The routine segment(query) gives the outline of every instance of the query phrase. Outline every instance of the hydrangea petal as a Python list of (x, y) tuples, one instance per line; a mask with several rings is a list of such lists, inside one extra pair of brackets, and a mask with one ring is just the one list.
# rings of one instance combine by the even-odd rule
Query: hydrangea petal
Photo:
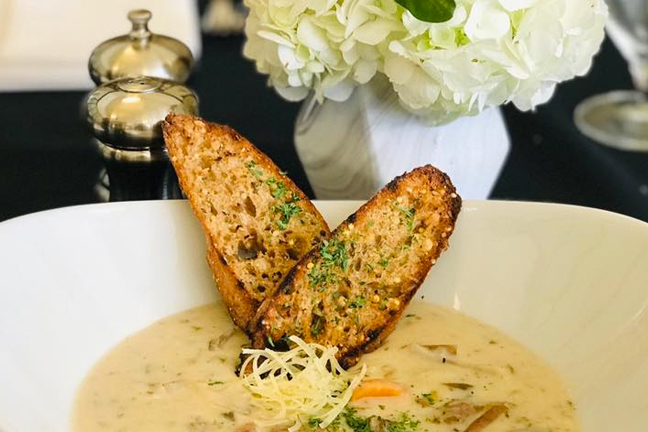
[(499, 5), (495, 0), (479, 0), (474, 3), (464, 29), (465, 33), (471, 40), (476, 41), (488, 39), (497, 39), (507, 34), (510, 29), (510, 20), (509, 16)]
[(297, 30), (297, 38), (302, 44), (311, 49), (318, 51), (322, 51), (328, 49), (329, 47), (325, 32), (314, 24), (311, 19), (304, 19), (300, 21)]
[(377, 20), (365, 23), (354, 32), (355, 39), (363, 43), (370, 45), (375, 45), (385, 40), (391, 32), (399, 28), (398, 24), (396, 22), (382, 19), (377, 19)]

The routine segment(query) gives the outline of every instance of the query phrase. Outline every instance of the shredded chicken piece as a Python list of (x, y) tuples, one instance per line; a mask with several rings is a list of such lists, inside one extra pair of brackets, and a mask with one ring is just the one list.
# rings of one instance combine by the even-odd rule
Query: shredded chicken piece
[(458, 355), (457, 354), (457, 346), (455, 345), (446, 345), (440, 344), (442, 345), (423, 345), (421, 346), (431, 351), (435, 351), (439, 350), (441, 351), (445, 351), (454, 356)]
[(208, 347), (209, 351), (214, 351), (218, 348), (222, 348), (231, 338), (233, 336), (238, 332), (235, 330), (233, 330), (228, 333), (224, 333), (217, 338), (209, 340)]
[(467, 390), (473, 388), (473, 385), (465, 383), (442, 383), (447, 387), (453, 389)]
[(458, 350), (456, 345), (428, 345), (412, 344), (402, 347), (404, 348), (409, 347), (414, 352), (427, 358), (444, 364), (449, 364), (457, 367), (470, 369), (488, 374), (501, 376), (505, 373), (510, 374), (510, 370), (504, 367), (497, 367), (485, 364), (475, 364), (458, 360), (456, 356)]
[(498, 404), (492, 406), (485, 412), (479, 417), (475, 420), (466, 428), (464, 432), (479, 432), (491, 424), (496, 420), (502, 415), (508, 413), (508, 407), (504, 404)]
[(471, 417), (474, 416), (484, 409), (483, 407), (459, 400), (454, 400), (449, 402), (448, 402), (443, 406), (443, 410), (441, 418), (443, 422), (448, 424), (455, 423), (462, 423), (466, 421)]

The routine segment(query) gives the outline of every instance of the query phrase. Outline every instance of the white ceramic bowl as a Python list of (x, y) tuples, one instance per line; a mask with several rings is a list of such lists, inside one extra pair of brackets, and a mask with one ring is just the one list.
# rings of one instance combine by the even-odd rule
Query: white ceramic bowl
[[(500, 202), (466, 202), (448, 251), (441, 259), (420, 291), (427, 301), (453, 307), (507, 332), (534, 350), (563, 374), (572, 390), (585, 432), (645, 432), (648, 426), (648, 224), (612, 213), (570, 206)], [(67, 431), (76, 386), (96, 360), (127, 335), (167, 315), (217, 299), (205, 261), (202, 234), (184, 201), (127, 203), (76, 207), (25, 216), (0, 224), (0, 430), (7, 432)], [(318, 202), (318, 206), (333, 227), (357, 207), (358, 202)]]

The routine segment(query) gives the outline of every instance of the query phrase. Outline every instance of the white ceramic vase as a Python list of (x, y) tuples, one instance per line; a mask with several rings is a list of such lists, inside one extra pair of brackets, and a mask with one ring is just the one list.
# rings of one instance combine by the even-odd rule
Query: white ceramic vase
[(431, 164), (448, 173), (463, 199), (486, 199), (493, 188), (509, 151), (510, 143), (502, 113), (499, 109), (489, 109), (474, 117), (464, 117), (442, 126), (432, 126), (403, 109), (386, 79), (375, 78), (368, 84), (357, 88), (348, 100), (342, 103), (326, 100), (321, 106), (311, 98), (304, 102), (296, 123), (295, 138), (296, 149), (317, 199), (368, 199), (394, 177), (421, 165)]

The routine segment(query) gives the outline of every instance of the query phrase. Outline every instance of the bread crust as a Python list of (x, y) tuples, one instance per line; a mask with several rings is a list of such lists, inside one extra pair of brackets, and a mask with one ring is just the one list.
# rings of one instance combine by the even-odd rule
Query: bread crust
[[(289, 273), (274, 296), (266, 299), (257, 313), (253, 344), (257, 347), (264, 347), (272, 341), (272, 345), (280, 345), (286, 336), (296, 334), (306, 341), (338, 346), (338, 359), (346, 368), (354, 365), (362, 354), (376, 349), (393, 330), (407, 305), (442, 252), (446, 249), (461, 207), (461, 200), (447, 175), (428, 164), (396, 178), (332, 232), (330, 242), (344, 242), (348, 257), (347, 269), (335, 268), (335, 283), (313, 284), (313, 269), (323, 268), (327, 260), (322, 254), (331, 255), (331, 251), (316, 246)], [(368, 265), (375, 266), (375, 250), (388, 250), (392, 259), (408, 262), (402, 269), (389, 263), (372, 278), (372, 273), (363, 268)], [(378, 217), (387, 217), (380, 232), (367, 221)], [(380, 280), (391, 277), (402, 282), (380, 288)], [(400, 242), (405, 239), (404, 246), (398, 243), (382, 247), (385, 238)], [(337, 303), (349, 305), (355, 297), (355, 309), (340, 307)], [(407, 246), (408, 253), (401, 253), (397, 248)], [(407, 226), (393, 224), (394, 220), (403, 221)], [(357, 239), (352, 241), (349, 232), (356, 233)], [(312, 332), (315, 321), (318, 332)], [(381, 235), (382, 241), (371, 240)], [(411, 212), (402, 206), (411, 206)], [(375, 289), (366, 289), (372, 283)], [(390, 299), (384, 304), (384, 295)]]
[[(328, 226), (319, 212), (302, 191), (263, 153), (230, 127), (207, 122), (200, 118), (172, 113), (167, 116), (163, 126), (164, 138), (171, 162), (178, 176), (179, 183), (204, 231), (207, 245), (207, 259), (215, 281), (235, 324), (245, 331), (251, 330), (256, 312), (263, 299), (274, 294), (280, 281), (272, 282), (267, 274), (271, 270), (284, 276), (293, 265), (309, 250), (330, 234)], [(244, 218), (245, 213), (235, 214), (239, 210), (225, 212), (220, 210), (229, 196), (224, 191), (218, 195), (214, 189), (221, 188), (235, 191), (243, 184), (255, 182), (259, 185), (245, 196), (256, 203), (252, 211), (273, 215), (273, 210), (269, 207), (278, 203), (267, 186), (268, 178), (281, 183), (294, 206), (299, 207), (299, 215), (293, 218), (298, 220), (282, 230), (278, 228), (271, 232), (263, 232), (254, 217)], [(270, 266), (270, 270), (256, 263), (256, 257), (244, 262), (232, 251), (241, 232), (248, 233), (244, 240), (254, 234), (255, 249), (250, 254), (262, 254), (266, 247), (262, 236), (271, 237), (280, 242), (272, 246), (273, 253), (283, 256)], [(253, 163), (254, 170), (264, 173), (264, 178), (256, 179), (243, 168), (236, 179), (228, 175), (230, 165), (244, 167), (246, 163)], [(233, 195), (231, 205), (240, 207), (245, 197)], [(300, 240), (300, 244), (292, 248), (287, 245), (294, 239)], [(210, 180), (218, 170), (224, 171), (217, 180)], [(219, 167), (226, 161), (230, 163), (229, 167)], [(234, 233), (222, 235), (228, 230)], [(256, 289), (263, 286), (263, 292)], [(296, 225), (305, 220), (306, 224)]]

